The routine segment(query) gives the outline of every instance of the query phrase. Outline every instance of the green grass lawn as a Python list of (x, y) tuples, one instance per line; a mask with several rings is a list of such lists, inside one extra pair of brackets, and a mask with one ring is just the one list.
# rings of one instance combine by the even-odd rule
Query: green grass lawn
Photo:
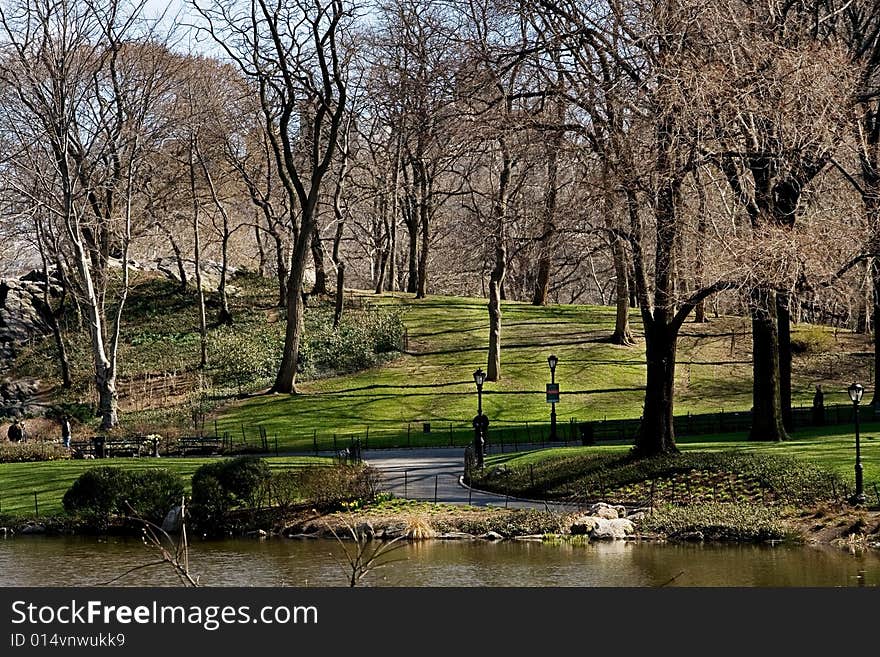
[[(400, 305), (408, 333), (408, 349), (397, 358), (383, 366), (354, 374), (301, 383), (298, 395), (258, 395), (222, 408), (217, 415), (217, 427), (237, 439), (242, 432), (256, 440), (260, 425), (285, 448), (310, 448), (315, 438), (326, 449), (336, 433), (338, 442), (370, 433), (370, 447), (406, 443), (420, 445), (464, 444), (469, 439), (470, 421), (476, 411), (476, 391), (471, 374), (479, 367), (486, 368), (488, 323), (485, 299), (434, 297), (420, 300), (401, 294), (375, 296), (357, 292), (372, 303)], [(613, 307), (562, 305), (536, 307), (522, 302), (503, 303), (502, 381), (485, 383), (482, 403), (495, 431), (501, 428), (548, 422), (549, 407), (544, 400), (544, 385), (550, 380), (546, 357), (553, 352), (560, 358), (556, 377), (563, 395), (557, 407), (559, 422), (640, 417), (645, 376), (643, 340), (635, 347), (618, 347), (604, 341), (613, 330)], [(676, 414), (707, 413), (751, 408), (751, 344), (748, 321), (740, 318), (717, 318), (707, 325), (685, 324), (678, 352)], [(794, 361), (793, 392), (795, 403), (809, 405), (816, 383), (823, 383), (828, 404), (845, 401), (845, 388), (855, 375), (867, 381), (870, 361), (866, 337), (834, 332), (826, 354), (799, 357)], [(638, 336), (640, 321), (634, 313), (633, 326)], [(431, 434), (423, 434), (423, 423), (431, 423)]]
[[(36, 491), (40, 515), (50, 515), (64, 513), (61, 501), (64, 494), (76, 478), (88, 468), (102, 466), (118, 466), (132, 469), (165, 468), (182, 477), (188, 490), (191, 476), (200, 465), (209, 462), (210, 458), (188, 458), (142, 459), (120, 458), (95, 460), (72, 460), (0, 464), (0, 513), (32, 516), (35, 510), (34, 495)], [(272, 469), (292, 469), (322, 463), (328, 463), (329, 459), (304, 456), (288, 457), (270, 457), (265, 459)]]
[[(779, 454), (794, 457), (840, 475), (854, 486), (855, 444), (853, 428), (845, 426), (806, 429), (802, 430), (792, 436), (792, 440), (780, 443), (768, 443), (748, 441), (745, 434), (737, 433), (679, 438), (677, 444), (682, 451), (696, 450), (703, 451), (737, 450)], [(590, 447), (562, 447), (517, 454), (513, 453), (492, 455), (487, 460), (488, 466), (504, 463), (512, 467), (520, 467), (568, 454), (586, 452), (624, 453), (630, 449), (629, 445), (609, 445)], [(873, 486), (875, 482), (880, 490), (880, 423), (862, 424), (861, 439), (861, 454), (866, 492), (872, 503), (877, 501)]]

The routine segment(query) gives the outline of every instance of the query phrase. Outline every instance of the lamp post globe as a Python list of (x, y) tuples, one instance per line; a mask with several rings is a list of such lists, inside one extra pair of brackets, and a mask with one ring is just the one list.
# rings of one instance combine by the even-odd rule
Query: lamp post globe
[(486, 376), (482, 369), (478, 368), (473, 374), (474, 381), (476, 385), (478, 393), (478, 415), (482, 413), (481, 398), (482, 388), (485, 381)]
[(860, 449), (859, 405), (864, 393), (864, 388), (861, 384), (854, 382), (849, 387), (847, 391), (853, 404), (854, 414), (856, 452), (855, 473), (855, 478), (856, 488), (855, 493), (850, 501), (854, 504), (864, 504), (866, 500), (863, 484), (863, 467), (861, 462)]

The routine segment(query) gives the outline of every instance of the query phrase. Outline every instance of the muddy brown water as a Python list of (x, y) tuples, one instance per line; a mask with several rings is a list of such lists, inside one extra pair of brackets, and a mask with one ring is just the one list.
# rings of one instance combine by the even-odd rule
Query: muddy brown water
[[(566, 542), (486, 541), (434, 541), (409, 542), (387, 556), (391, 562), (369, 573), (361, 582), (366, 586), (467, 587), (652, 587), (661, 585), (699, 587), (847, 587), (880, 585), (880, 556), (875, 552), (854, 554), (831, 547), (675, 544), (624, 542), (576, 544)], [(194, 542), (191, 546), (190, 568), (204, 586), (346, 586), (346, 576), (342, 546), (334, 540), (270, 538)], [(29, 537), (0, 538), (0, 586), (91, 586), (106, 583), (136, 566), (154, 561), (157, 555), (136, 539), (111, 537)], [(167, 565), (137, 570), (116, 581), (113, 585), (136, 586), (178, 585), (178, 581)]]

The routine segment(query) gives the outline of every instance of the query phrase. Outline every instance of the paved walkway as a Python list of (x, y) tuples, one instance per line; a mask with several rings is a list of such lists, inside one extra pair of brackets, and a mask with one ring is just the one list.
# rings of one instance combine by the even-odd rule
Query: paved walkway
[(398, 497), (458, 504), (471, 504), (477, 506), (497, 506), (513, 508), (534, 508), (573, 511), (576, 506), (525, 500), (471, 490), (460, 482), (464, 461), (464, 447), (436, 448), (372, 450), (362, 452), (364, 460), (381, 471), (385, 482), (385, 488)]

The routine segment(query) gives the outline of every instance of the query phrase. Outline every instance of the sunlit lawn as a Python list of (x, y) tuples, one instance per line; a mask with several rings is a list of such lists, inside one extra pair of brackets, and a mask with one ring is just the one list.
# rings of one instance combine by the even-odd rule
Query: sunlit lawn
[[(400, 305), (408, 331), (408, 350), (386, 365), (356, 374), (300, 383), (298, 395), (258, 395), (219, 410), (216, 426), (238, 441), (244, 429), (245, 440), (257, 440), (260, 425), (285, 448), (308, 449), (316, 439), (321, 448), (330, 448), (335, 433), (340, 444), (357, 435), (363, 439), (369, 429), (370, 446), (464, 444), (477, 403), (472, 373), (479, 367), (486, 368), (488, 324), (485, 300), (440, 296), (416, 300), (405, 294), (366, 296), (371, 303)], [(643, 341), (634, 347), (618, 347), (604, 341), (613, 330), (614, 311), (612, 307), (564, 305), (540, 307), (510, 301), (503, 305), (502, 381), (485, 383), (482, 404), (492, 424), (490, 430), (548, 422), (549, 406), (545, 403), (544, 388), (550, 377), (546, 357), (554, 352), (559, 358), (557, 377), (563, 397), (557, 407), (559, 422), (640, 417), (645, 373)], [(686, 324), (677, 355), (676, 414), (707, 413), (751, 408), (751, 355), (747, 321), (735, 318), (719, 318), (707, 325)], [(851, 372), (845, 364), (828, 367), (814, 359), (797, 359), (794, 368), (794, 403), (809, 405), (817, 381), (825, 384), (826, 403), (842, 402)], [(852, 361), (867, 372), (870, 359), (861, 358), (859, 336), (834, 337), (835, 359)], [(638, 337), (640, 321), (635, 313), (632, 323)], [(431, 423), (431, 434), (423, 434), (423, 423)]]

